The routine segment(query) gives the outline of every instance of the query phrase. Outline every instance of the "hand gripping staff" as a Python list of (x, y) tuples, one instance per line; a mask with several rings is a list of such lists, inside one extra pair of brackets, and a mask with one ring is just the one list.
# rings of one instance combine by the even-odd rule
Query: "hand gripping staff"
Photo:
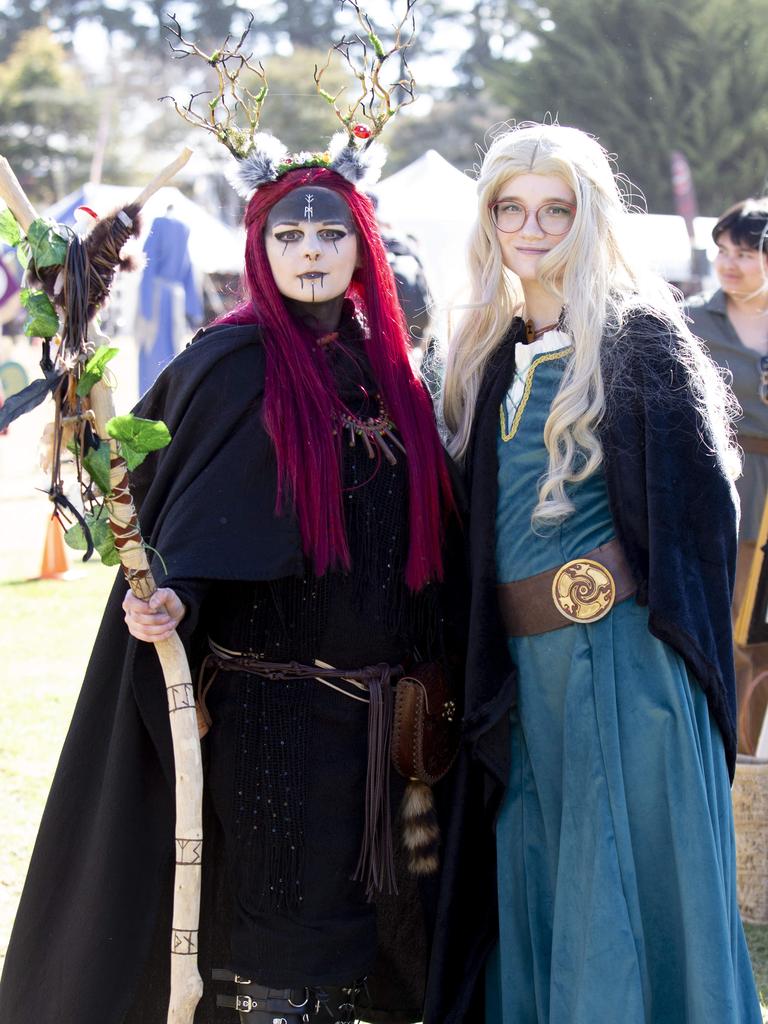
[[(136, 450), (115, 438), (121, 436), (115, 424), (112, 396), (102, 376), (104, 364), (116, 350), (94, 349), (88, 340), (88, 323), (107, 296), (124, 241), (138, 232), (138, 211), (155, 191), (172, 178), (192, 153), (188, 149), (152, 182), (132, 204), (97, 223), (84, 241), (60, 234), (58, 227), (41, 222), (6, 160), (0, 156), (0, 191), (20, 229), (18, 244), (23, 245), (22, 232), (26, 235), (35, 271), (63, 318), (59, 347), (52, 361), (49, 342), (58, 327), (49, 330), (44, 347), (45, 380), (35, 382), (2, 410), (8, 420), (37, 405), (50, 391), (56, 403), (53, 479), (50, 494), (58, 513), (75, 517), (83, 534), (88, 557), (95, 541), (103, 557), (112, 540), (128, 584), (136, 596), (146, 600), (156, 591), (129, 486), (125, 449), (133, 466), (137, 464)], [(175, 631), (170, 638), (154, 643), (162, 668), (167, 694), (176, 779), (175, 869), (168, 1024), (191, 1024), (203, 989), (197, 966), (202, 844), (202, 764), (192, 681), (183, 645)], [(68, 427), (78, 468), (87, 470), (91, 481), (84, 485), (85, 502), (92, 501), (94, 483), (105, 499), (97, 513), (82, 515), (65, 497), (59, 479), (58, 460)], [(104, 519), (108, 519), (111, 536), (105, 541)], [(52, 324), (57, 325), (56, 310), (51, 306)], [(98, 542), (96, 527), (101, 527), (102, 541)], [(156, 449), (168, 440), (149, 444)], [(39, 300), (45, 305), (45, 296), (38, 291)], [(48, 232), (48, 242), (39, 241)]]

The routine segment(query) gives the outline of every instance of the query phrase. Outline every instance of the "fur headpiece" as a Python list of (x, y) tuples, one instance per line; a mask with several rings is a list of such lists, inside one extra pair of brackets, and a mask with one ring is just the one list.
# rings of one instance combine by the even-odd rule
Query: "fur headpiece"
[(268, 133), (262, 131), (254, 136), (253, 147), (246, 157), (238, 159), (237, 165), (230, 170), (227, 176), (233, 187), (244, 199), (249, 200), (260, 186), (276, 180), (287, 171), (307, 167), (326, 167), (335, 171), (364, 191), (373, 186), (379, 179), (386, 156), (386, 148), (372, 138), (366, 145), (357, 145), (351, 141), (345, 132), (336, 132), (332, 138), (326, 151), (290, 153), (280, 140)]

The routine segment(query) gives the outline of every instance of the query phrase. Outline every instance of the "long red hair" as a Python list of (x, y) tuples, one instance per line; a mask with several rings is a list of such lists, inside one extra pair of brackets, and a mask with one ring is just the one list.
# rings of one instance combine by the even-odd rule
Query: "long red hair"
[(254, 323), (262, 327), (266, 361), (264, 423), (276, 450), (278, 482), (277, 511), (282, 513), (288, 499), (297, 514), (304, 551), (319, 576), (331, 568), (351, 568), (343, 511), (340, 448), (333, 430), (333, 413), (336, 406), (334, 382), (313, 336), (288, 312), (272, 276), (263, 239), (269, 210), (286, 194), (305, 185), (324, 186), (342, 195), (351, 212), (357, 234), (359, 264), (349, 289), (367, 322), (364, 347), (385, 405), (396, 424), (407, 452), (410, 530), (405, 579), (411, 590), (418, 590), (429, 580), (442, 578), (441, 544), (443, 519), (440, 509), (453, 507), (450, 482), (429, 396), (409, 365), (406, 326), (370, 200), (342, 176), (324, 167), (291, 170), (275, 182), (260, 186), (246, 209), (245, 300), (218, 323)]

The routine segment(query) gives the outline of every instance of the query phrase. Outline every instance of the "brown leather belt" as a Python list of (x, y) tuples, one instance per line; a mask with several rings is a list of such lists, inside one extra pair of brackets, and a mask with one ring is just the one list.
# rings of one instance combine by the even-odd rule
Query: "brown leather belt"
[(740, 434), (737, 441), (745, 452), (751, 454), (768, 455), (768, 438), (760, 437), (752, 435)]
[(595, 622), (607, 615), (613, 606), (633, 595), (638, 587), (616, 538), (563, 565), (515, 582), (498, 585), (497, 590), (500, 611), (508, 636), (516, 637), (541, 634), (562, 628), (573, 623), (587, 623)]

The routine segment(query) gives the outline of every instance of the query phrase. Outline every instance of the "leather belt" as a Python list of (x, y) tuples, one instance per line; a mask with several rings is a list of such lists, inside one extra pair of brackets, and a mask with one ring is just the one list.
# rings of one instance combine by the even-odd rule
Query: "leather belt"
[(738, 442), (744, 452), (751, 454), (768, 455), (768, 438), (744, 434), (738, 434)]
[(598, 621), (610, 612), (613, 606), (634, 594), (637, 586), (618, 540), (614, 539), (579, 558), (525, 579), (498, 585), (497, 589), (500, 612), (508, 636), (516, 637), (541, 634), (562, 628), (573, 623), (589, 623)]

